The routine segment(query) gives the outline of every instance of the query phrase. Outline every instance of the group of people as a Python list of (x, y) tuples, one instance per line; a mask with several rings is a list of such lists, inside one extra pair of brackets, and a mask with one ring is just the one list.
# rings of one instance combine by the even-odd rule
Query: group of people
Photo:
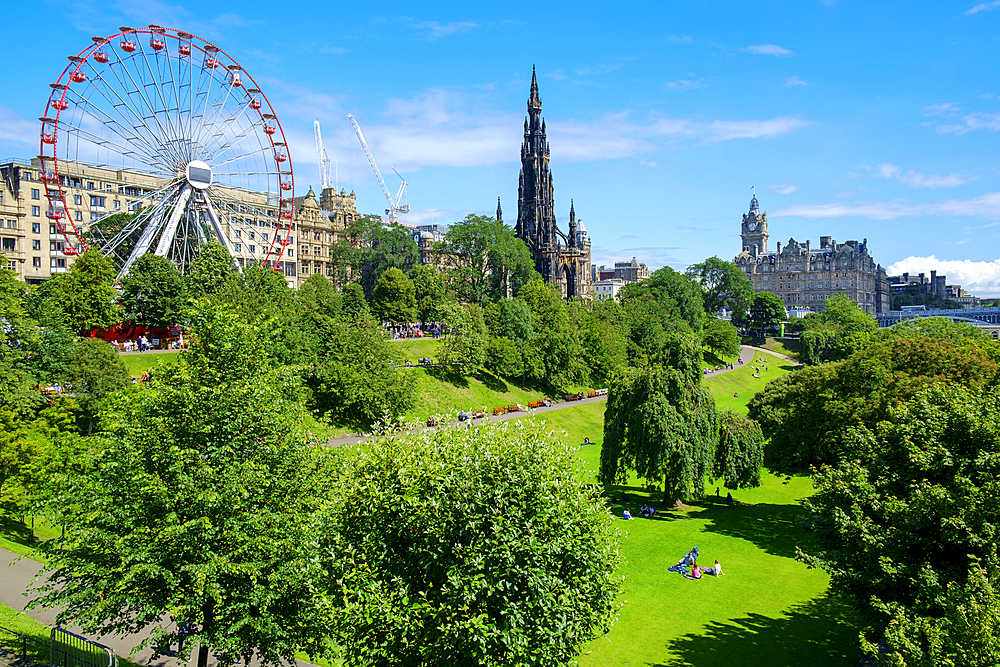
[[(656, 513), (655, 507), (651, 505), (643, 504), (639, 511), (639, 516), (650, 518), (654, 517)], [(629, 520), (634, 519), (628, 509), (623, 509), (623, 520)], [(628, 497), (623, 494), (623, 498)]]
[(412, 339), (417, 338), (432, 337), (436, 339), (441, 337), (441, 327), (440, 323), (409, 324), (399, 324), (388, 322), (383, 322), (386, 331), (391, 338), (395, 340), (402, 339)]
[[(727, 363), (721, 366), (715, 366), (714, 368), (710, 368), (706, 367), (703, 372), (707, 375), (717, 371), (724, 370), (732, 370), (736, 366), (732, 363)], [(742, 360), (739, 360), (739, 363), (742, 363)]]
[(720, 562), (716, 559), (713, 566), (709, 567), (697, 566), (697, 559), (699, 555), (698, 547), (696, 545), (692, 550), (679, 560), (677, 564), (667, 569), (670, 571), (681, 573), (685, 578), (692, 579), (700, 579), (706, 574), (719, 577), (724, 575)]
[(143, 335), (138, 337), (135, 341), (126, 340), (119, 343), (118, 341), (111, 341), (111, 346), (117, 350), (128, 352), (144, 352), (150, 350), (151, 348), (149, 341), (146, 336)]
[(134, 384), (141, 383), (145, 384), (153, 381), (153, 372), (151, 368), (143, 373), (141, 377), (137, 380), (135, 376), (131, 376), (131, 383)]
[[(754, 378), (760, 378), (761, 367), (760, 365), (750, 366), (755, 372), (753, 375)], [(754, 363), (759, 364), (763, 364), (763, 370), (768, 371), (766, 359), (754, 359)]]

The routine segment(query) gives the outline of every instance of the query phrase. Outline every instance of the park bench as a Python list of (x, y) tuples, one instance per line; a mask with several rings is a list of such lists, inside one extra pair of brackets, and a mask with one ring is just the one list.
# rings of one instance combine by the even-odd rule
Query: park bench
[(568, 402), (571, 401), (582, 400), (583, 396), (582, 392), (577, 394), (568, 394), (564, 396), (564, 400)]
[(587, 393), (587, 397), (589, 398), (593, 398), (598, 396), (597, 392), (593, 390), (589, 390)]
[(496, 415), (501, 415), (506, 413), (507, 412), (507, 408), (503, 407), (495, 407), (493, 410), (493, 414)]
[(507, 406), (507, 412), (518, 412), (523, 411), (523, 407), (518, 404), (512, 404)]
[(544, 406), (544, 401), (540, 400), (535, 400), (537, 401), (531, 401), (528, 403), (528, 407), (533, 409), (535, 408), (539, 408)]

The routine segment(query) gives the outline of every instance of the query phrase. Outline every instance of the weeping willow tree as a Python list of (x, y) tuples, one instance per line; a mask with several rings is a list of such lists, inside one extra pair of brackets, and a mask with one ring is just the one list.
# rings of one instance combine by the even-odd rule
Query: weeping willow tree
[(668, 358), (671, 366), (652, 366), (624, 371), (612, 382), (605, 414), (605, 426), (599, 478), (603, 484), (624, 484), (632, 471), (652, 486), (662, 484), (665, 504), (704, 495), (704, 480), (713, 468), (719, 433), (719, 420), (714, 399), (700, 383), (700, 370), (690, 361), (697, 350), (686, 337), (676, 337)]
[(760, 486), (760, 468), (763, 462), (764, 450), (764, 438), (761, 428), (757, 422), (743, 415), (726, 409), (720, 416), (719, 442), (716, 451), (713, 478), (723, 478), (726, 489), (736, 489)]

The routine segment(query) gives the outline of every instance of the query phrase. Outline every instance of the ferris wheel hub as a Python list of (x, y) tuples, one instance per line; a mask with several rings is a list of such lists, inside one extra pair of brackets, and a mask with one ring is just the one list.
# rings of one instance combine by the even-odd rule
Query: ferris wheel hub
[(203, 161), (195, 160), (187, 164), (185, 171), (185, 175), (187, 183), (197, 190), (204, 190), (212, 184), (213, 180), (213, 173), (211, 167)]

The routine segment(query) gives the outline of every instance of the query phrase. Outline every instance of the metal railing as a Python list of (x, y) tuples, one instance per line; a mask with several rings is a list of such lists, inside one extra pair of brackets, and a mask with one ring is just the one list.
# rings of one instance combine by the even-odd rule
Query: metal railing
[(52, 628), (49, 663), (55, 667), (118, 667), (118, 657), (113, 649), (61, 628)]
[(36, 660), (43, 663), (50, 654), (50, 647), (48, 643), (31, 636), (20, 633), (5, 627), (0, 626), (0, 649), (5, 648), (30, 660)]

